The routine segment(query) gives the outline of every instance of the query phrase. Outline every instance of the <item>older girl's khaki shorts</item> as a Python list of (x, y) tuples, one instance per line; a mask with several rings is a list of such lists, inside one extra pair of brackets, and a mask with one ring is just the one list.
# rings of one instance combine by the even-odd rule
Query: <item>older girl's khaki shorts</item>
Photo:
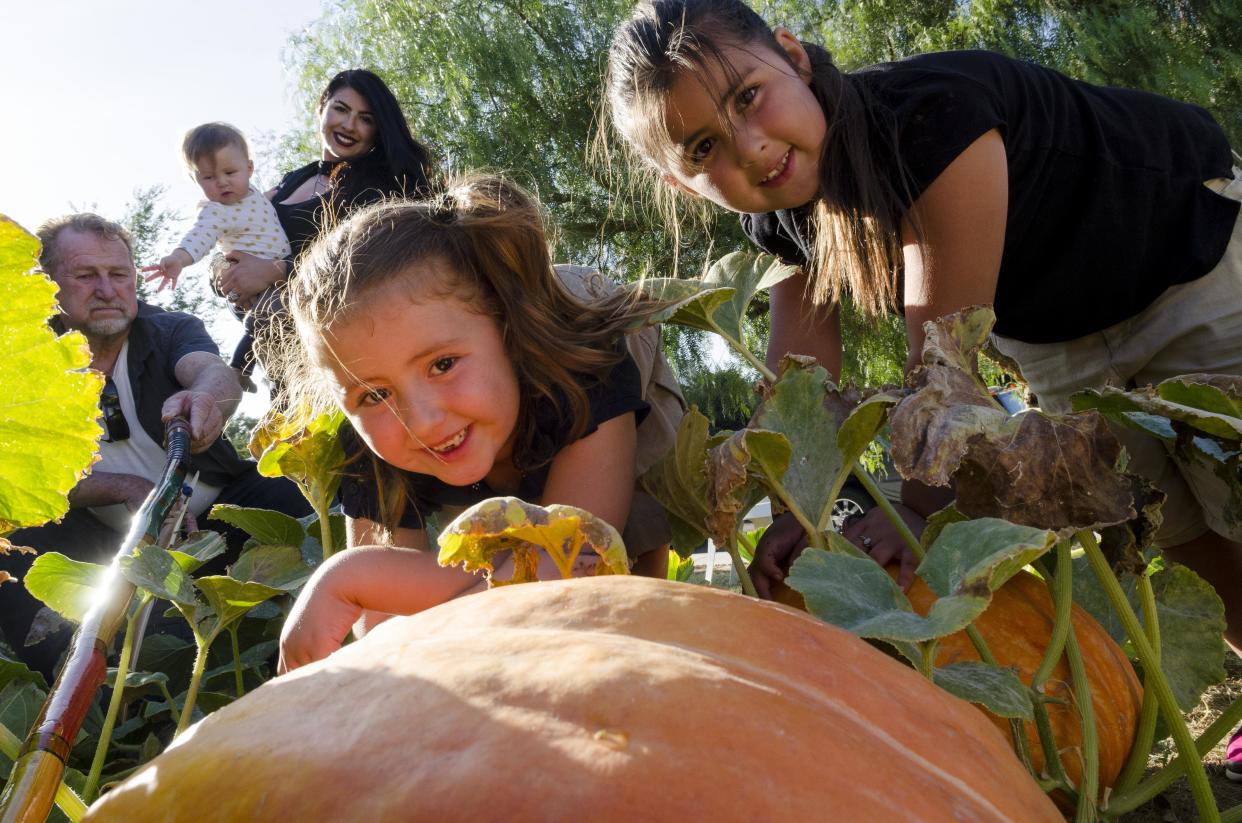
[[(1070, 411), (1070, 394), (1086, 388), (1148, 386), (1182, 374), (1203, 373), (1242, 375), (1242, 217), (1241, 213), (1224, 256), (1213, 270), (1195, 281), (1171, 287), (1142, 312), (1112, 327), (1072, 341), (1048, 344), (1030, 344), (993, 334), (992, 341), (999, 351), (1017, 362), (1041, 409), (1057, 414)], [(1168, 495), (1157, 543), (1162, 546), (1176, 546), (1194, 539), (1210, 529), (1234, 540), (1242, 540), (1242, 532), (1221, 517), (1230, 493), (1226, 484), (1214, 474), (1210, 465), (1176, 464), (1161, 441), (1118, 426), (1112, 427), (1130, 454), (1130, 470), (1145, 476)], [(1242, 201), (1242, 169), (1235, 168), (1234, 179), (1211, 180), (1205, 184), (1223, 196)]]

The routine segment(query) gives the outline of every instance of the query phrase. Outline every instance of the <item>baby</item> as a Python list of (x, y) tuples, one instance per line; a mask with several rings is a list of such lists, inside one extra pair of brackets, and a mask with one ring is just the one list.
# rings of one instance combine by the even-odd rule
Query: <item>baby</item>
[[(155, 265), (144, 267), (148, 281), (160, 280), (160, 291), (166, 286), (175, 287), (182, 269), (202, 259), (214, 245), (223, 255), (238, 250), (269, 259), (286, 259), (292, 250), (273, 206), (250, 182), (254, 169), (245, 138), (239, 130), (225, 123), (214, 122), (198, 126), (187, 132), (182, 147), (184, 160), (206, 199), (200, 205), (196, 221), (174, 250)], [(234, 314), (244, 321), (249, 332), (254, 308), (265, 296), (231, 293), (225, 296), (232, 305)], [(250, 334), (246, 334), (234, 355), (234, 367), (249, 360)]]

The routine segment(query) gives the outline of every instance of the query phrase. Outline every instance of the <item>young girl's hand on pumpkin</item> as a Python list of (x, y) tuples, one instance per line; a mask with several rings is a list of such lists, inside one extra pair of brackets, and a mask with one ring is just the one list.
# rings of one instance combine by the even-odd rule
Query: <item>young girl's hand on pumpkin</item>
[(364, 609), (352, 594), (349, 584), (349, 563), (342, 563), (349, 553), (341, 553), (331, 558), (319, 567), (299, 596), (284, 624), (281, 634), (278, 673), (282, 674), (325, 657), (340, 648), (355, 622), (362, 616)]
[[(425, 549), (370, 545), (353, 548), (334, 555), (318, 568), (300, 595), (282, 630), (278, 672), (283, 673), (323, 658), (337, 650), (366, 611), (390, 615), (410, 615), (446, 602), (471, 590), (486, 588), (486, 579), (459, 569), (438, 566), (436, 553)], [(425, 540), (420, 530), (415, 541), (409, 530), (401, 530), (397, 535), (424, 546)], [(497, 574), (505, 574), (506, 564), (498, 564)]]
[[(907, 590), (914, 580), (914, 573), (919, 561), (893, 524), (879, 507), (875, 507), (862, 516), (848, 522), (842, 530), (842, 535), (868, 554), (883, 567), (898, 561), (900, 565), (897, 583), (903, 590)], [(926, 524), (924, 519), (912, 510), (900, 504), (894, 504), (894, 508), (906, 523), (915, 536), (920, 536)]]

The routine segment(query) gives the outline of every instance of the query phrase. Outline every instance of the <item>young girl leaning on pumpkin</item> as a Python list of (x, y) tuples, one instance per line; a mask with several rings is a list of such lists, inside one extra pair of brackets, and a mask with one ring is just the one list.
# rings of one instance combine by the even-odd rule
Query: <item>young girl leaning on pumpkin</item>
[[(285, 358), (286, 405), (323, 410), (339, 407), (349, 420), (345, 452), (355, 454), (341, 486), (349, 548), (320, 565), (296, 603), (280, 638), (282, 672), (331, 654), (366, 613), (411, 614), (483, 587), (482, 579), (456, 568), (440, 568), (424, 527), (427, 515), (439, 511), (441, 522), (479, 500), (509, 494), (537, 504), (570, 504), (587, 510), (622, 530), (636, 570), (662, 576), (669, 528), (657, 503), (633, 491), (636, 472), (672, 442), (683, 404), (651, 329), (627, 348), (625, 329), (641, 309), (626, 294), (592, 286), (582, 269), (553, 267), (538, 205), (518, 187), (498, 177), (479, 177), (456, 183), (428, 202), (395, 202), (367, 208), (321, 238), (303, 260), (286, 297), (297, 335)], [(508, 560), (495, 573), (507, 578)], [(539, 571), (554, 573), (550, 560)]]
[[(1221, 127), (1201, 108), (1143, 92), (1089, 85), (1033, 64), (982, 51), (925, 54), (844, 74), (824, 50), (767, 23), (739, 0), (648, 0), (617, 30), (611, 43), (607, 102), (615, 129), (663, 190), (704, 198), (739, 214), (754, 244), (802, 267), (805, 272), (772, 288), (770, 362), (791, 351), (815, 355), (828, 370), (839, 375), (842, 345), (837, 306), (844, 292), (868, 314), (899, 310), (906, 320), (911, 368), (920, 360), (924, 322), (973, 304), (994, 304), (997, 319), (993, 343), (1016, 362), (1044, 409), (1067, 412), (1069, 395), (1083, 388), (1145, 385), (1192, 371), (1242, 375), (1242, 180)], [(1169, 495), (1158, 545), (1212, 583), (1225, 601), (1230, 644), (1242, 649), (1242, 536), (1220, 517), (1228, 490), (1210, 471), (1184, 475), (1154, 440), (1118, 431), (1138, 470)], [(751, 571), (760, 592), (782, 577), (804, 541), (796, 524), (779, 522), (767, 532)], [(905, 547), (877, 510), (845, 532), (882, 564), (901, 556)], [(915, 525), (947, 501), (945, 494), (905, 484), (903, 515)], [(909, 582), (914, 560), (904, 557), (902, 579)]]

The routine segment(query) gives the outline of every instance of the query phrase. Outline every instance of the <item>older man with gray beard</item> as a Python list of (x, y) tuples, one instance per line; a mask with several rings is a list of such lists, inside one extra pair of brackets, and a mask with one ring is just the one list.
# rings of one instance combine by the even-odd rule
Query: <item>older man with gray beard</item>
[[(36, 231), (42, 244), (39, 265), (59, 286), (60, 315), (52, 321), (59, 331), (78, 330), (88, 339), (92, 367), (107, 376), (100, 404), (104, 431), (99, 460), (69, 494), (70, 511), (60, 523), (18, 531), (9, 537), (14, 544), (57, 551), (82, 561), (108, 562), (127, 530), (133, 513), (146, 498), (165, 465), (164, 421), (180, 415), (190, 421), (192, 462), (198, 478), (190, 504), (192, 516), (204, 515), (214, 502), (272, 509), (300, 517), (311, 512), (308, 504), (290, 481), (259, 476), (253, 461), (242, 459), (222, 436), (223, 426), (240, 401), (241, 391), (234, 371), (222, 360), (202, 321), (186, 313), (167, 311), (138, 301), (130, 237), (122, 227), (93, 214), (75, 214), (49, 221)], [(20, 658), (49, 677), (70, 636), (64, 627), (28, 646), (31, 635), (46, 635), (47, 628), (34, 620), (40, 604), (20, 586), (0, 585), (0, 628)], [(231, 551), (204, 570), (217, 572), (236, 555), (246, 535), (222, 522), (207, 521), (204, 526), (224, 533)], [(0, 556), (0, 568), (20, 577), (32, 561), (27, 555)]]

